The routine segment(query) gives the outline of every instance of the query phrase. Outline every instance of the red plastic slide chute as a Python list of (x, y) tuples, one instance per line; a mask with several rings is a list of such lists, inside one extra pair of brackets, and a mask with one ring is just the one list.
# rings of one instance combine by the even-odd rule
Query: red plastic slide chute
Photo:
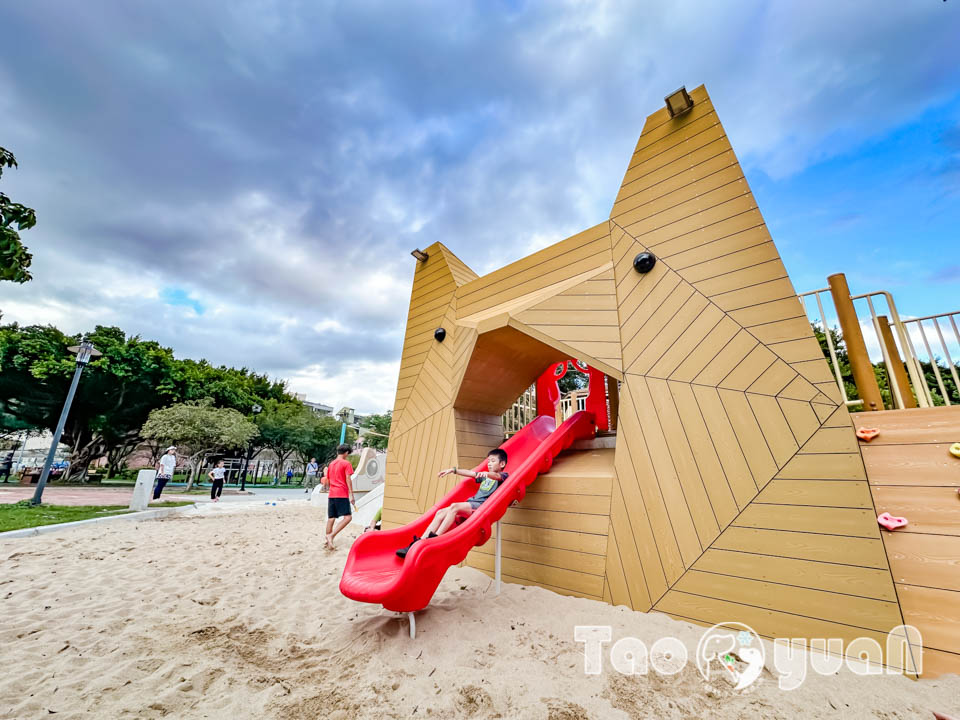
[[(396, 550), (407, 546), (415, 535), (422, 536), (438, 509), (467, 499), (476, 493), (478, 485), (473, 478), (466, 478), (416, 521), (398, 529), (366, 533), (357, 538), (350, 550), (340, 583), (340, 591), (347, 597), (359, 601), (381, 604), (390, 611), (413, 612), (426, 607), (448, 568), (464, 560), (470, 549), (485, 543), (491, 537), (491, 526), (500, 519), (514, 500), (522, 500), (528, 486), (539, 474), (548, 470), (556, 456), (579, 438), (592, 437), (596, 431), (592, 413), (578, 412), (556, 429), (554, 417), (539, 416), (500, 446), (508, 453), (508, 479), (481, 507), (458, 526), (439, 537), (422, 540), (414, 544), (403, 561), (395, 555)], [(486, 461), (475, 469), (486, 470)]]

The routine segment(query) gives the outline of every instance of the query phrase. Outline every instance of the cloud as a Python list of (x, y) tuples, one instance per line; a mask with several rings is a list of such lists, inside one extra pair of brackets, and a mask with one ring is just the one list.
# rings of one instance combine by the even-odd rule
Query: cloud
[(928, 278), (929, 281), (939, 283), (955, 283), (960, 282), (960, 265), (955, 264), (946, 266), (931, 274)]
[(288, 376), (293, 390), (337, 394), (363, 412), (391, 407), (414, 264), (409, 251), (440, 239), (477, 272), (487, 272), (606, 218), (644, 119), (677, 85), (706, 83), (745, 168), (773, 178), (782, 178), (880, 135), (956, 93), (960, 70), (950, 59), (955, 39), (952, 4), (814, 0), (800, 8), (751, 0), (735, 3), (447, 3), (324, 2), (179, 0), (146, 6), (92, 0), (77, 5), (38, 0), (0, 8), (6, 40), (0, 63), (0, 114), (4, 119), (3, 145), (17, 153), (21, 168), (3, 176), (4, 192), (37, 209), (39, 224), (23, 236), (34, 254), (34, 282), (24, 287), (0, 286), (0, 305), (7, 320), (54, 322), (72, 332), (106, 322), (170, 345), (182, 354)]

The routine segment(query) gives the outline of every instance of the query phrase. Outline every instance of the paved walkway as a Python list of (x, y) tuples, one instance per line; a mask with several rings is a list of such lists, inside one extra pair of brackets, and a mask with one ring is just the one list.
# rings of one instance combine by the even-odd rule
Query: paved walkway
[[(88, 505), (129, 505), (132, 495), (132, 487), (64, 486), (46, 486), (43, 493), (43, 502), (48, 504), (73, 506)], [(36, 485), (26, 486), (0, 484), (0, 504), (13, 503), (33, 497)], [(178, 495), (174, 493), (163, 493), (162, 500), (182, 500), (194, 502), (205, 497), (209, 501), (209, 496), (189, 495)]]
[[(78, 486), (48, 486), (44, 489), (43, 502), (48, 504), (76, 506), (81, 505), (128, 505), (132, 496), (132, 486), (124, 487)], [(259, 488), (243, 494), (232, 487), (223, 491), (220, 502), (263, 502), (267, 500), (305, 500), (309, 497), (303, 489), (271, 488)], [(0, 483), (0, 504), (12, 503), (31, 498), (35, 491), (36, 485), (26, 486)], [(177, 494), (177, 487), (163, 492), (160, 500), (183, 501), (202, 503), (210, 503), (209, 492), (202, 494)]]

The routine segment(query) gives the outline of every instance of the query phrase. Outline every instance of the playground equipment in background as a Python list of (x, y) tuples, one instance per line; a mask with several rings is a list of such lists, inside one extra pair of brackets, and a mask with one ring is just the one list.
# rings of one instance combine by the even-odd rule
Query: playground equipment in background
[[(464, 478), (417, 520), (399, 528), (361, 535), (351, 547), (340, 583), (340, 590), (346, 596), (355, 600), (383, 605), (388, 610), (410, 613), (411, 636), (415, 636), (415, 623), (412, 613), (427, 606), (446, 570), (452, 565), (462, 562), (471, 548), (485, 543), (491, 536), (491, 526), (501, 518), (511, 503), (523, 501), (527, 486), (535, 480), (538, 474), (549, 469), (555, 457), (577, 439), (595, 435), (595, 425), (591, 414), (583, 412), (575, 415), (557, 429), (553, 416), (540, 416), (500, 446), (508, 453), (508, 478), (487, 501), (456, 527), (441, 536), (422, 540), (414, 545), (402, 560), (396, 556), (396, 550), (407, 545), (414, 536), (422, 536), (438, 510), (455, 502), (462, 502), (476, 493), (478, 483), (472, 478)], [(482, 462), (474, 470), (482, 471), (486, 466)]]
[[(960, 585), (941, 548), (960, 556), (960, 527), (943, 502), (957, 502), (955, 466), (942, 453), (956, 437), (960, 407), (907, 410), (886, 424), (875, 413), (859, 422), (882, 432), (872, 443), (858, 443), (851, 417), (709, 97), (702, 86), (691, 92), (692, 108), (676, 116), (665, 107), (648, 116), (608, 218), (581, 232), (480, 278), (440, 242), (418, 250), (389, 443), (382, 532), (358, 540), (344, 592), (396, 608), (417, 607), (423, 598), (393, 602), (392, 587), (421, 563), (430, 563), (428, 587), (444, 570), (432, 562), (460, 557), (468, 565), (493, 575), (490, 552), (459, 546), (449, 555), (430, 549), (465, 536), (417, 543), (407, 558), (413, 569), (389, 567), (385, 556), (410, 541), (393, 537), (388, 548), (374, 544), (401, 526), (421, 528), (438, 503), (458, 496), (435, 473), (442, 466), (473, 467), (504, 440), (501, 416), (547, 369), (574, 357), (604, 376), (612, 405), (618, 387), (615, 448), (563, 452), (522, 506), (503, 515), (503, 575), (510, 580), (708, 625), (737, 619), (766, 637), (872, 638), (882, 654), (890, 630), (912, 621), (924, 635), (923, 665), (930, 674), (960, 670)], [(910, 527), (881, 535), (874, 509), (911, 517)], [(882, 655), (888, 667), (919, 673), (921, 648), (913, 646), (906, 657)], [(924, 477), (909, 477), (898, 459), (906, 450), (924, 459)], [(914, 489), (926, 481), (929, 500), (911, 505)], [(923, 560), (912, 565), (895, 550), (905, 544)]]
[(609, 431), (606, 383), (606, 377), (603, 372), (596, 369), (579, 360), (569, 359), (550, 366), (538, 379), (536, 385), (537, 416), (551, 415), (556, 412), (561, 396), (558, 383), (569, 371), (571, 363), (582, 372), (588, 374), (589, 382), (585, 411), (591, 413), (596, 421), (597, 429), (601, 431)]
[(386, 467), (386, 453), (377, 453), (373, 448), (365, 447), (361, 451), (357, 466), (351, 480), (354, 491), (365, 492), (372, 490), (375, 486), (384, 483)]
[(381, 482), (357, 501), (355, 510), (353, 513), (351, 524), (359, 525), (362, 527), (367, 527), (378, 511), (382, 509), (384, 489), (384, 484)]

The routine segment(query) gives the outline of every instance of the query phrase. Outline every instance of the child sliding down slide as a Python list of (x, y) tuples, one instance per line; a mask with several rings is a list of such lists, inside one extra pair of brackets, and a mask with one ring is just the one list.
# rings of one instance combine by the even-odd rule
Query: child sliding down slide
[[(445, 533), (454, 525), (458, 516), (467, 517), (482, 505), (500, 486), (508, 477), (508, 473), (503, 471), (507, 463), (507, 452), (498, 448), (488, 452), (487, 463), (488, 471), (475, 472), (471, 470), (454, 468), (439, 471), (438, 478), (451, 474), (475, 478), (480, 485), (477, 493), (465, 502), (456, 502), (437, 511), (426, 531), (425, 539), (436, 537)], [(404, 558), (412, 546), (423, 538), (414, 535), (412, 542), (406, 547), (396, 551), (397, 557)]]

